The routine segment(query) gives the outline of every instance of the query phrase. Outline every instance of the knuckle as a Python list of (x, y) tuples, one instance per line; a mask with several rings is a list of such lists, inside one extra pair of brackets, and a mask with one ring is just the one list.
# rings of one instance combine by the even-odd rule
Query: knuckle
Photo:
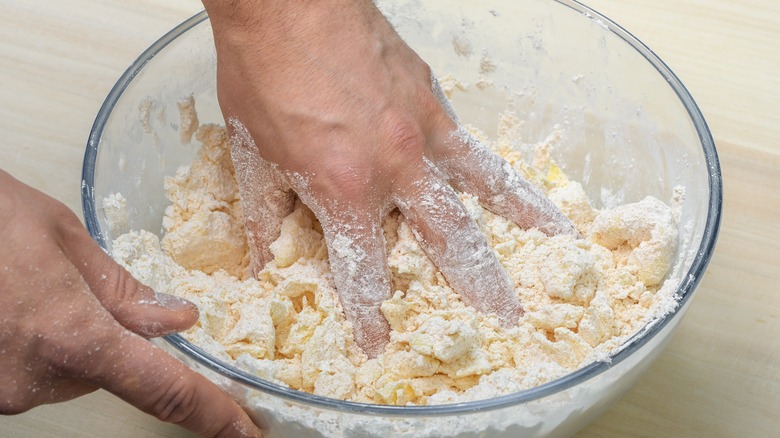
[(130, 275), (128, 271), (116, 263), (111, 269), (111, 273), (116, 277), (114, 288), (115, 296), (121, 303), (135, 302), (144, 294), (144, 290), (140, 282)]
[(102, 285), (101, 301), (103, 305), (108, 311), (116, 316), (126, 310), (126, 305), (137, 303), (143, 296), (145, 291), (141, 284), (133, 277), (121, 266), (117, 264), (112, 264), (106, 270)]
[(426, 147), (426, 138), (418, 123), (408, 116), (394, 112), (385, 115), (385, 119), (380, 126), (380, 133), (386, 158), (392, 160), (407, 160), (421, 157)]
[(178, 424), (186, 422), (189, 419), (198, 411), (198, 401), (194, 386), (187, 384), (188, 380), (184, 378), (180, 378), (175, 380), (170, 385), (162, 389), (151, 408), (151, 414), (163, 421)]
[(349, 205), (369, 205), (377, 194), (375, 176), (375, 169), (371, 169), (366, 163), (361, 163), (347, 157), (336, 157), (320, 165), (316, 177), (304, 186), (294, 188), (303, 201), (317, 212), (321, 213), (328, 210), (332, 215)]
[(370, 193), (373, 177), (373, 171), (370, 167), (366, 165), (347, 158), (343, 159), (336, 158), (323, 165), (322, 172), (322, 177), (321, 181), (328, 186), (328, 190), (335, 199), (336, 196), (350, 200), (360, 200)]
[(427, 137), (420, 124), (408, 115), (397, 113), (390, 113), (385, 116), (384, 122), (380, 126), (380, 140), (381, 148), (378, 165), (388, 177), (390, 181), (394, 181), (397, 186), (404, 187), (411, 183), (419, 177), (421, 170), (427, 167), (425, 160), (428, 148)]

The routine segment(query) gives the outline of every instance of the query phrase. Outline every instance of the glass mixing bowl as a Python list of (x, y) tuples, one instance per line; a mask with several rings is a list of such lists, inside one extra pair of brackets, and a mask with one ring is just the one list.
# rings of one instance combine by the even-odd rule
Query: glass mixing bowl
[[(461, 119), (494, 136), (499, 113), (509, 108), (523, 119), (518, 149), (540, 141), (557, 126), (564, 131), (566, 140), (552, 155), (572, 180), (580, 181), (596, 208), (637, 201), (649, 195), (668, 201), (677, 185), (686, 188), (679, 229), (680, 246), (667, 281), (674, 282), (679, 305), (670, 313), (649, 323), (606, 361), (593, 363), (560, 379), (526, 391), (468, 403), (431, 406), (387, 406), (345, 402), (296, 391), (263, 380), (212, 357), (176, 334), (158, 343), (229, 392), (255, 417), (269, 425), (269, 437), (507, 437), (568, 436), (590, 422), (628, 389), (665, 346), (684, 315), (713, 252), (720, 220), (722, 188), (717, 154), (705, 120), (684, 85), (658, 57), (621, 27), (577, 2), (569, 0), (386, 0), (377, 2), (404, 39), (440, 74), (451, 74), (470, 87), (452, 98)], [(118, 81), (100, 110), (88, 141), (83, 170), (83, 208), (88, 231), (109, 252), (113, 236), (101, 203), (107, 195), (118, 192), (126, 196), (130, 229), (160, 230), (166, 203), (162, 179), (193, 159), (197, 147), (179, 141), (177, 101), (192, 94), (201, 122), (223, 123), (215, 91), (215, 55), (210, 25), (204, 12), (179, 25), (144, 52)]]

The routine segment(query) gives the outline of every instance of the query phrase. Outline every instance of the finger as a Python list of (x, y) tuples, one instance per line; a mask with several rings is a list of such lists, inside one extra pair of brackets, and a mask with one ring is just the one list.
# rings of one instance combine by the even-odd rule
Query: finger
[(70, 262), (74, 265), (94, 295), (119, 323), (128, 329), (145, 337), (155, 337), (184, 330), (192, 326), (198, 319), (198, 309), (194, 304), (182, 298), (162, 293), (157, 294), (150, 288), (140, 283), (103, 251), (89, 235), (75, 216), (71, 214), (60, 222), (61, 232), (59, 236), (59, 246)]
[(488, 243), (484, 235), (470, 216), (452, 188), (436, 173), (432, 164), (426, 160), (426, 167), (419, 177), (405, 192), (396, 195), (396, 204), (407, 219), (430, 257), (456, 292), (460, 294), (464, 301), (481, 312), (497, 314), (503, 325), (512, 326), (522, 314), (522, 308), (511, 282)]
[(451, 184), (458, 190), (476, 195), (483, 206), (497, 214), (511, 220), (524, 229), (537, 228), (548, 235), (567, 234), (575, 236), (579, 234), (574, 225), (553, 202), (544, 195), (541, 190), (521, 175), (505, 160), (488, 149), (466, 130), (461, 127), (452, 131), (444, 144), (445, 151), (437, 163), (447, 176)]
[(369, 357), (373, 358), (382, 353), (389, 340), (390, 326), (380, 310), (381, 303), (389, 298), (391, 292), (390, 275), (388, 267), (384, 239), (378, 212), (373, 218), (366, 217), (364, 213), (348, 207), (333, 214), (323, 222), (323, 229), (326, 239), (331, 270), (345, 315), (352, 324), (356, 342)]
[(444, 142), (444, 150), (437, 153), (437, 163), (448, 178), (451, 184), (458, 190), (476, 195), (483, 206), (497, 214), (507, 218), (526, 229), (535, 227), (549, 235), (562, 234), (579, 235), (574, 225), (540, 190), (516, 172), (508, 162), (489, 150), (467, 131), (461, 127), (454, 109), (434, 75), (431, 79), (433, 94), (450, 118), (452, 123), (446, 123), (445, 131), (449, 133)]
[[(361, 183), (337, 188), (331, 185), (332, 179), (305, 177), (286, 171), (290, 184), (303, 202), (312, 210), (320, 222), (327, 245), (330, 268), (346, 318), (352, 325), (356, 343), (372, 359), (383, 352), (389, 340), (390, 327), (380, 308), (381, 304), (391, 295), (391, 285), (384, 238), (381, 221), (386, 211), (372, 189), (364, 190), (371, 185)], [(340, 199), (329, 199), (324, 194), (339, 193)]]
[(93, 355), (82, 372), (84, 380), (109, 391), (136, 407), (164, 421), (177, 424), (201, 436), (208, 437), (261, 437), (262, 433), (241, 408), (224, 392), (204, 377), (144, 339), (130, 332), (117, 327), (114, 333), (104, 338), (101, 346)]
[(256, 436), (246, 415), (228, 396), (207, 380), (143, 338), (122, 327), (100, 303), (78, 271), (63, 254), (55, 251), (46, 259), (47, 275), (32, 277), (28, 283), (31, 289), (47, 297), (30, 302), (30, 311), (24, 324), (19, 325), (19, 336), (26, 341), (24, 346), (27, 375), (33, 385), (53, 400), (78, 396), (92, 388), (101, 387), (109, 390), (139, 408), (163, 420), (177, 423), (204, 436)]
[(273, 257), (269, 247), (279, 236), (283, 219), (292, 212), (294, 205), (294, 196), (273, 164), (260, 156), (259, 151), (247, 129), (237, 119), (231, 118), (228, 125), (230, 135), (231, 155), (240, 192), (246, 232), (248, 240), (253, 273), (257, 274)]

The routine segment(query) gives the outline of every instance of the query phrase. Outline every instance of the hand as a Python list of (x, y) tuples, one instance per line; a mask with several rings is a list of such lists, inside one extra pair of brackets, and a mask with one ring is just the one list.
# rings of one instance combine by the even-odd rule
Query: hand
[(145, 339), (186, 329), (198, 319), (198, 311), (190, 302), (168, 295), (158, 295), (135, 280), (93, 241), (74, 214), (59, 202), (21, 183), (0, 170), (0, 334), (0, 414), (21, 413), (39, 405), (69, 400), (103, 387), (143, 411), (207, 437), (258, 437), (263, 435), (237, 404), (213, 384)]
[(272, 257), (267, 246), (278, 237), (281, 220), (292, 208), (292, 189), (320, 220), (328, 246), (330, 265), (345, 313), (354, 326), (356, 341), (370, 357), (381, 353), (389, 337), (389, 328), (379, 306), (392, 293), (381, 223), (386, 214), (396, 206), (404, 214), (430, 257), (463, 300), (480, 311), (496, 313), (504, 325), (514, 325), (523, 311), (510, 279), (452, 188), (477, 195), (484, 206), (524, 227), (538, 227), (548, 233), (576, 233), (571, 222), (532, 185), (460, 127), (427, 65), (404, 43), (373, 4), (367, 0), (301, 2), (236, 0), (228, 7), (220, 0), (203, 0), (212, 20), (217, 51), (219, 101), (231, 134), (231, 149), (244, 208), (254, 270), (260, 270)]

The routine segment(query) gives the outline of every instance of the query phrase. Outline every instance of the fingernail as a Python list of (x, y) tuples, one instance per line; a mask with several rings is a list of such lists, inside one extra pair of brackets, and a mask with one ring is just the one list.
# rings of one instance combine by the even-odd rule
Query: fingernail
[(196, 307), (193, 303), (187, 300), (177, 296), (165, 293), (157, 293), (156, 296), (157, 301), (164, 307), (169, 310), (176, 311), (191, 310)]

